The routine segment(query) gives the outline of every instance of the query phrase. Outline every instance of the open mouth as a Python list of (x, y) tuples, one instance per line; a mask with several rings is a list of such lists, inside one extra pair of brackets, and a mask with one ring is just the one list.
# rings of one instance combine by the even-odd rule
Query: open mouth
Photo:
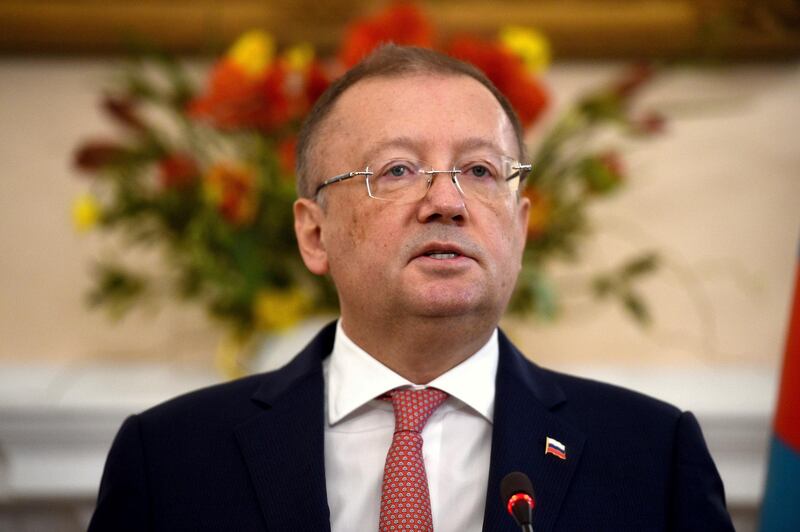
[(443, 265), (454, 266), (458, 265), (465, 266), (467, 262), (466, 259), (470, 259), (477, 262), (475, 255), (477, 247), (454, 242), (442, 241), (437, 242), (429, 242), (416, 249), (411, 255), (411, 260), (416, 259), (428, 259), (434, 261), (441, 261)]
[(462, 256), (459, 253), (447, 251), (432, 251), (425, 253), (425, 256), (435, 259), (440, 260), (453, 259), (457, 257)]

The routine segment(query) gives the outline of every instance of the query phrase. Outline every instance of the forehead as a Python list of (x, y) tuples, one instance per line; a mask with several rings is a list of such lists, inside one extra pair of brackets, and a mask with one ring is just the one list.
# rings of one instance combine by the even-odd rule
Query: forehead
[(491, 149), (507, 155), (517, 156), (515, 135), (511, 123), (499, 103), (487, 88), (472, 78), (460, 75), (452, 76), (415, 74), (399, 76), (370, 78), (358, 82), (344, 92), (334, 106), (320, 135), (319, 153), (330, 170), (338, 171), (350, 165), (365, 164), (365, 158), (382, 151), (383, 146), (413, 150), (417, 156), (425, 158), (454, 157), (462, 151), (472, 149)]

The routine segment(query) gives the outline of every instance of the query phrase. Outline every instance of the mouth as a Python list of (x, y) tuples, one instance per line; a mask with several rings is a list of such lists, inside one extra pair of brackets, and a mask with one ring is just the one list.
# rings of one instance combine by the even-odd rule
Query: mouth
[(413, 258), (427, 258), (439, 261), (450, 261), (464, 258), (468, 259), (472, 258), (466, 251), (459, 246), (451, 243), (432, 242), (425, 245), (415, 253)]
[(441, 252), (433, 251), (424, 254), (424, 255), (433, 259), (440, 260), (453, 259), (461, 255), (454, 252)]

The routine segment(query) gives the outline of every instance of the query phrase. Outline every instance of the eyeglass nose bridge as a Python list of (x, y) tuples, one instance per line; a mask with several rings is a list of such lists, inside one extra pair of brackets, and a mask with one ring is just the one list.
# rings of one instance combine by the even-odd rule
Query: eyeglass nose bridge
[(421, 172), (427, 176), (427, 185), (425, 194), (426, 196), (432, 185), (434, 176), (441, 174), (449, 174), (452, 182), (462, 197), (467, 197), (459, 182), (458, 176), (461, 172), (461, 170), (454, 167), (449, 170), (438, 170), (434, 169), (428, 170), (424, 170)]

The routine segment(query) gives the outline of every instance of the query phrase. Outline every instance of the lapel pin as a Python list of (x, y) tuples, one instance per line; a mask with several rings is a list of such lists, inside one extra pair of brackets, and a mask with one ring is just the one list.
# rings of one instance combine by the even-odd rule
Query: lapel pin
[(551, 454), (563, 460), (567, 458), (565, 445), (553, 438), (547, 436), (546, 440), (545, 455)]

